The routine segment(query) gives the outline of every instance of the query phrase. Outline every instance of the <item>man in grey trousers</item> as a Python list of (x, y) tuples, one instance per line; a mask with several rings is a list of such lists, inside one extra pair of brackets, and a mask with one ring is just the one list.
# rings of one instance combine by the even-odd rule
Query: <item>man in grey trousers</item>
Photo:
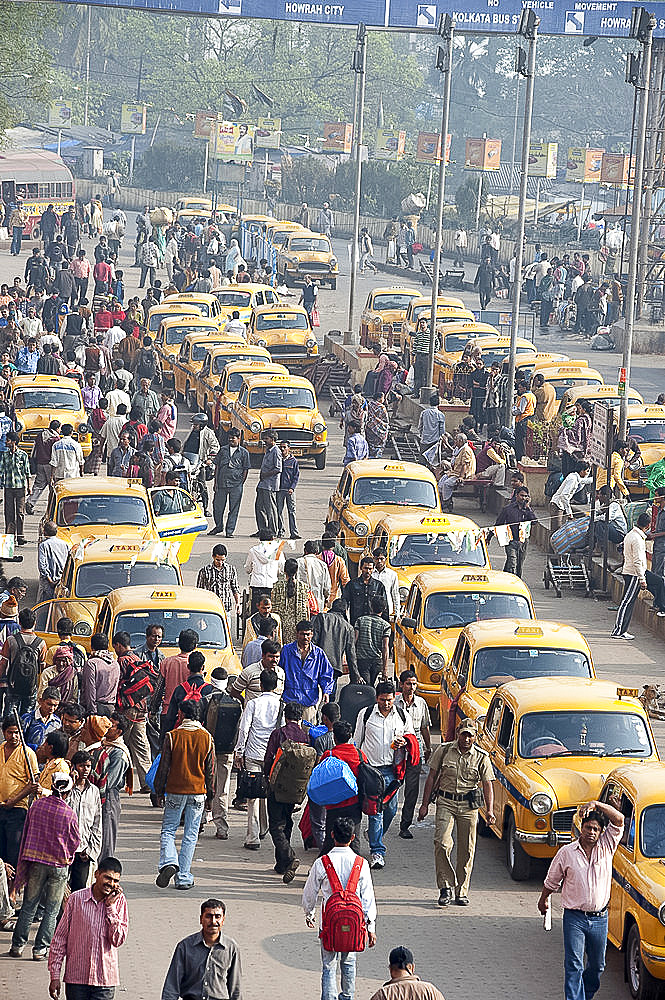
[(277, 496), (282, 468), (282, 456), (276, 445), (276, 433), (267, 429), (263, 436), (266, 449), (260, 469), (256, 493), (255, 508), (255, 515), (257, 526), (257, 531), (253, 537), (258, 537), (259, 531), (265, 529), (271, 532), (273, 536), (278, 536), (278, 523)]

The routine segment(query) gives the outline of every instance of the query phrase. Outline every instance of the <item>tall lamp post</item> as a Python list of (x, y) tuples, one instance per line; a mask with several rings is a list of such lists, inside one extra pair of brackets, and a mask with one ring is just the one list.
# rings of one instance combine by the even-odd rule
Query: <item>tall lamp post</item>
[[(453, 48), (454, 24), (450, 14), (444, 14), (439, 18), (438, 33), (446, 42), (445, 49), (438, 45), (436, 60), (436, 67), (445, 77), (440, 138), (438, 184), (437, 224), (434, 254), (431, 304), (430, 337), (426, 393), (430, 391), (433, 384), (434, 358), (436, 339), (436, 324), (440, 269), (446, 169), (446, 151), (449, 122)], [(421, 389), (421, 399), (424, 394)]]
[(521, 279), (523, 263), (528, 171), (536, 59), (537, 31), (540, 21), (532, 9), (526, 7), (522, 12), (518, 30), (518, 34), (528, 42), (528, 56), (520, 45), (517, 50), (515, 72), (526, 78), (526, 91), (524, 113), (519, 201), (518, 228), (513, 288), (508, 380), (506, 399), (506, 410), (505, 421), (508, 426), (512, 425), (512, 410), (515, 382), (516, 345), (518, 335), (521, 295)]
[[(362, 174), (362, 146), (364, 123), (364, 110), (366, 67), (366, 26), (362, 23), (358, 25), (357, 38), (357, 45), (353, 55), (352, 67), (358, 82), (357, 132), (354, 136), (356, 147), (356, 164), (353, 241), (351, 251), (351, 270), (349, 292), (348, 319), (348, 331), (353, 332), (355, 293), (358, 262), (358, 250), (360, 219), (361, 180)], [(354, 131), (356, 124), (354, 120)]]
[(655, 16), (641, 6), (633, 8), (629, 37), (638, 40), (643, 46), (642, 59), (638, 62), (633, 54), (628, 55), (626, 70), (626, 81), (639, 89), (641, 76), (641, 97), (638, 124), (634, 178), (632, 188), (632, 205), (628, 280), (626, 295), (624, 335), (622, 366), (625, 372), (624, 393), (620, 402), (619, 425), (619, 437), (625, 439), (627, 431), (627, 405), (629, 393), (638, 273), (638, 261), (642, 210), (647, 118), (650, 86), (653, 34), (656, 23)]

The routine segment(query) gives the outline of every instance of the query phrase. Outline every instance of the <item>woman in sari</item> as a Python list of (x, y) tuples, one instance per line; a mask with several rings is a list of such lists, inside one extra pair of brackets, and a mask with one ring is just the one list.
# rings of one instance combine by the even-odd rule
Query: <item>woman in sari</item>
[(364, 433), (365, 424), (367, 413), (367, 402), (361, 392), (361, 387), (356, 385), (340, 422), (340, 427), (344, 427), (344, 444), (345, 446), (350, 435), (349, 424), (353, 422), (360, 425), (360, 433)]
[(284, 572), (279, 574), (276, 582), (272, 588), (271, 597), (273, 610), (279, 617), (281, 624), (283, 644), (295, 641), (297, 623), (303, 620), (309, 620), (311, 614), (309, 609), (308, 600), (309, 589), (306, 583), (298, 579), (298, 562), (294, 559), (287, 559), (284, 564)]
[(389, 418), (383, 392), (378, 392), (373, 399), (367, 402), (367, 417), (365, 431), (365, 436), (368, 444), (370, 458), (380, 458), (385, 447), (389, 431)]

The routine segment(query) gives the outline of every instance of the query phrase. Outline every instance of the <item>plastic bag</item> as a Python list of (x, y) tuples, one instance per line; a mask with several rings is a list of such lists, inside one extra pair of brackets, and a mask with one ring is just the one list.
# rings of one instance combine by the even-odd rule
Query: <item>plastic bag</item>
[(311, 315), (311, 319), (312, 327), (320, 327), (320, 315), (317, 307), (315, 306), (312, 310)]

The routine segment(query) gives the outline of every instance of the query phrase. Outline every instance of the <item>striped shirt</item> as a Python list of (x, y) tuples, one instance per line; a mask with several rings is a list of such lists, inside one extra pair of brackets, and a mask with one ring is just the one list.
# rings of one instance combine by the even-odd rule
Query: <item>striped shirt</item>
[(25, 821), (16, 875), (16, 886), (18, 890), (27, 882), (30, 863), (35, 862), (51, 867), (60, 868), (71, 865), (80, 843), (79, 829), (76, 814), (70, 806), (57, 796), (50, 796), (38, 799), (29, 808)]
[(68, 983), (96, 986), (119, 986), (117, 949), (125, 943), (128, 930), (128, 916), (126, 900), (122, 892), (109, 907), (103, 900), (97, 902), (90, 887), (71, 893), (51, 943), (48, 964), (51, 980), (60, 980), (63, 962), (66, 958), (64, 981)]

